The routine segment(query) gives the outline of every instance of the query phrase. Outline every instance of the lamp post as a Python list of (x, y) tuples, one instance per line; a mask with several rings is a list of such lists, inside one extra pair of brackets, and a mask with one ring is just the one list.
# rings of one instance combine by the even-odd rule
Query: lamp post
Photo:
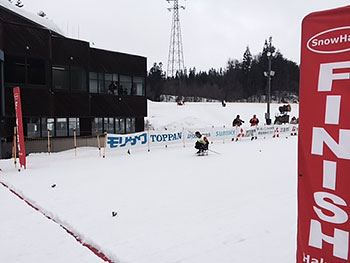
[(267, 111), (265, 115), (266, 122), (267, 126), (271, 124), (270, 111), (271, 90), (271, 76), (272, 78), (275, 74), (275, 72), (271, 70), (271, 62), (273, 54), (271, 53), (273, 52), (272, 47), (272, 37), (269, 38), (269, 43), (267, 47), (268, 67), (268, 71), (266, 72), (264, 72), (265, 77), (269, 78), (268, 79), (267, 96)]

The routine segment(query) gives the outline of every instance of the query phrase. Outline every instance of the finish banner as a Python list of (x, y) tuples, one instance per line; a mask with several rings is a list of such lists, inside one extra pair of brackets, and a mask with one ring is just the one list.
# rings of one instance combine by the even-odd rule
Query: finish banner
[(302, 26), (301, 70), (300, 77), (300, 107), (298, 166), (298, 224), (297, 247), (297, 263), (349, 263), (350, 201), (350, 71), (350, 6), (310, 14), (304, 18)]
[(24, 140), (23, 126), (22, 113), (21, 101), (20, 92), (20, 88), (16, 86), (13, 90), (14, 98), (15, 110), (16, 116), (17, 136), (19, 155), (20, 166), (26, 168), (26, 154)]

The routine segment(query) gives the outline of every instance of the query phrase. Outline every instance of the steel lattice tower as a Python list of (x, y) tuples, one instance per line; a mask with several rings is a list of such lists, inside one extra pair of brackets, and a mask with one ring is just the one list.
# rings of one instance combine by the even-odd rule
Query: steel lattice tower
[(173, 7), (167, 9), (171, 12), (173, 10), (173, 15), (171, 33), (169, 49), (168, 61), (167, 72), (167, 76), (170, 77), (176, 76), (176, 72), (184, 71), (184, 61), (181, 31), (179, 13), (179, 9), (185, 9), (185, 7), (178, 4), (178, 0), (165, 0), (169, 3), (174, 1)]

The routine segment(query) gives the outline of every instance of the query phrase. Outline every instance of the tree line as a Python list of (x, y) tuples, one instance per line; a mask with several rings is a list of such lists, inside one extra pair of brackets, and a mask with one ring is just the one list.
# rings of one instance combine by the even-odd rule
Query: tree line
[(245, 51), (241, 60), (229, 59), (225, 68), (216, 69), (212, 68), (208, 71), (197, 71), (196, 68), (190, 68), (177, 73), (175, 77), (167, 77), (162, 63), (154, 63), (147, 76), (147, 97), (152, 100), (160, 100), (160, 95), (164, 94), (169, 95), (174, 95), (180, 97), (200, 97), (220, 100), (233, 101), (260, 101), (266, 99), (268, 78), (263, 73), (268, 71), (269, 55), (271, 60), (272, 70), (276, 73), (271, 79), (271, 93), (273, 97), (282, 99), (289, 96), (293, 95), (297, 98), (299, 91), (299, 67), (296, 63), (285, 58), (280, 51), (266, 41), (261, 52), (253, 57), (248, 46)]

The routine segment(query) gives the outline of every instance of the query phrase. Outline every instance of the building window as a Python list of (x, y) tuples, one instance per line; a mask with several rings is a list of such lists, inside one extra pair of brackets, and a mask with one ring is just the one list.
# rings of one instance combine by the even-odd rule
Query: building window
[(144, 82), (145, 84), (144, 78), (140, 77), (134, 77), (133, 80), (133, 91), (134, 91), (133, 95), (142, 96), (146, 95), (145, 94), (145, 86)]
[(79, 136), (80, 136), (80, 127), (79, 118), (69, 118), (68, 121), (69, 132), (69, 136), (74, 136), (74, 128), (76, 131), (76, 135)]
[(27, 137), (40, 137), (40, 118), (27, 118), (27, 122), (26, 126), (27, 130)]
[(90, 93), (98, 93), (98, 74), (95, 72), (90, 72), (89, 75), (89, 81)]
[(116, 95), (120, 94), (119, 93), (119, 78), (118, 74), (112, 74), (113, 76), (113, 90), (114, 88), (113, 93)]
[(5, 56), (5, 67), (4, 65), (5, 73), (5, 82), (12, 83), (18, 83), (22, 84), (25, 83), (25, 57), (7, 56)]
[(126, 76), (120, 75), (120, 88), (122, 91), (124, 95), (129, 95), (131, 94), (132, 84), (132, 78), (130, 76)]
[(56, 121), (56, 136), (59, 137), (63, 137), (67, 136), (67, 118), (57, 118)]
[(66, 66), (53, 66), (52, 69), (53, 87), (54, 89), (63, 90), (69, 90), (69, 68)]
[(126, 133), (134, 133), (135, 131), (135, 118), (126, 118)]
[(85, 91), (87, 90), (86, 85), (86, 73), (84, 69), (80, 67), (71, 66), (71, 68), (70, 73), (71, 71), (70, 77), (71, 89), (74, 90), (81, 91)]
[(28, 84), (41, 85), (45, 85), (46, 83), (46, 77), (45, 64), (45, 60), (36, 59), (28, 58), (27, 61), (27, 68), (28, 80)]
[(98, 92), (101, 93), (107, 93), (108, 88), (107, 90), (105, 90), (104, 79), (104, 73), (98, 73)]
[(104, 86), (104, 91), (108, 92), (109, 94), (113, 94), (113, 89), (114, 91), (113, 84), (114, 84), (113, 81), (113, 75), (109, 73), (105, 73), (104, 76), (104, 81), (105, 79)]
[(103, 118), (94, 118), (92, 122), (92, 134), (102, 134), (103, 132)]
[(48, 135), (48, 130), (50, 133), (50, 137), (53, 137), (54, 135), (55, 129), (54, 122), (54, 118), (41, 118), (42, 136), (43, 137), (47, 137)]
[(114, 118), (104, 118), (104, 131), (108, 133), (114, 133)]
[(125, 134), (125, 119), (123, 118), (116, 118), (115, 121), (115, 130), (116, 134)]

